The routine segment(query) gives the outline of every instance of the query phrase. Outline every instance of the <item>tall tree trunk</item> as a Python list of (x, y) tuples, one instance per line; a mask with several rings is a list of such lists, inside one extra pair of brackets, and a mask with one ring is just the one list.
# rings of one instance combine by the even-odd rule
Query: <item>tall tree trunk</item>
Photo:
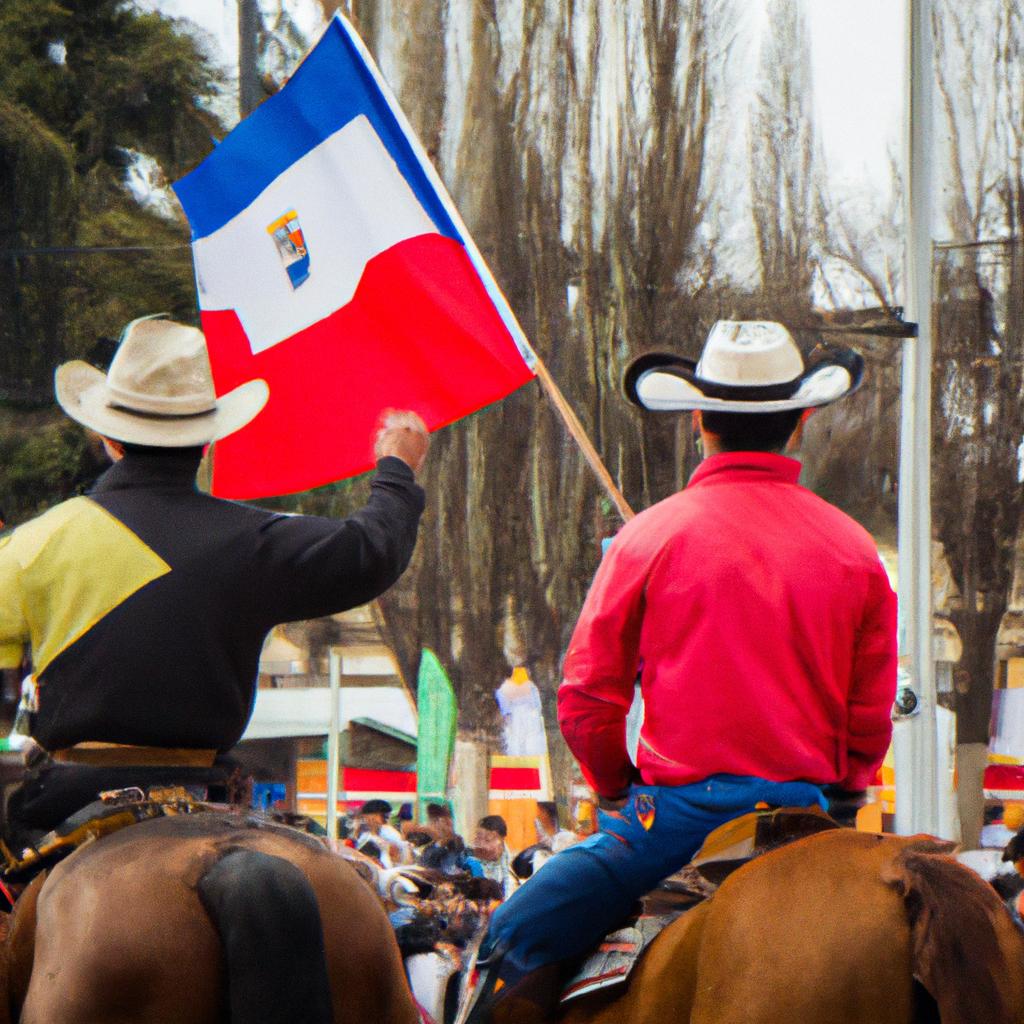
[(261, 103), (265, 96), (260, 77), (259, 66), (261, 46), (262, 17), (258, 0), (237, 0), (238, 48), (238, 106), (240, 119), (247, 117)]

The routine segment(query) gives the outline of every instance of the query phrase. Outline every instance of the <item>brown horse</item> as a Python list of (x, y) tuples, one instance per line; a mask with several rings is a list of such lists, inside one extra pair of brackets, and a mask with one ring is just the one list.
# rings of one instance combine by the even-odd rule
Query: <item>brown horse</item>
[[(565, 1024), (943, 1024), (1022, 1024), (1024, 1020), (1024, 940), (994, 892), (976, 875), (943, 853), (950, 847), (925, 838), (880, 837), (841, 829), (812, 836), (755, 859), (732, 874), (709, 900), (683, 915), (655, 940), (626, 987), (581, 998), (558, 1019)], [(511, 1006), (502, 1021), (528, 1021)]]
[(292, 1021), (415, 1024), (420, 1019), (407, 985), (395, 939), (379, 899), (352, 867), (313, 838), (249, 815), (202, 814), (158, 819), (139, 824), (79, 849), (26, 889), (14, 911), (5, 947), (4, 972), (8, 999), (0, 999), (0, 1018), (31, 1024), (117, 1024), (143, 1021), (149, 1024), (248, 1024)]

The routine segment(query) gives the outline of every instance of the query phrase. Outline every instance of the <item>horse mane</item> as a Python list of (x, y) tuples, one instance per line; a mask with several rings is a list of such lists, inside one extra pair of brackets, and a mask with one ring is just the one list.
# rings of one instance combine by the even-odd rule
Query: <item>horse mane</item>
[(994, 891), (952, 858), (920, 848), (910, 847), (900, 852), (887, 870), (883, 879), (903, 897), (911, 930), (911, 951), (914, 975), (936, 1002), (943, 1024), (1017, 1024), (1006, 997), (1003, 982), (1024, 967), (1024, 962), (1009, 962), (999, 939), (1000, 931), (1011, 925), (1008, 914)]

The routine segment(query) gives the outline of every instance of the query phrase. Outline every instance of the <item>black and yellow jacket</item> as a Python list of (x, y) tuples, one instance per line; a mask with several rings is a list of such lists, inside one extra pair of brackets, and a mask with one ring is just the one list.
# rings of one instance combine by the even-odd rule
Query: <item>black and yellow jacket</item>
[(86, 741), (226, 750), (239, 741), (252, 711), (261, 648), (267, 631), (278, 623), (321, 616), (363, 604), (380, 594), (402, 574), (411, 556), (425, 499), (406, 463), (393, 457), (380, 460), (367, 506), (345, 520), (284, 515), (210, 497), (195, 489), (196, 458), (176, 454), (130, 454), (105, 472), (89, 495), (64, 502), (0, 540), (0, 667), (17, 667), (28, 643), (40, 691), (31, 733), (45, 749), (56, 750)]

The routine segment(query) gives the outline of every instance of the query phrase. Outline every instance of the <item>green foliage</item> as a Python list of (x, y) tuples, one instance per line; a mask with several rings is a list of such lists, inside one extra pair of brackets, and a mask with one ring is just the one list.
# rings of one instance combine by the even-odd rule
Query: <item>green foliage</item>
[(3, 468), (3, 485), (0, 489), (0, 512), (9, 525), (17, 525), (55, 503), (55, 495), (64, 498), (84, 491), (104, 464), (94, 445), (90, 445), (84, 432), (56, 411), (41, 413), (27, 413), (9, 410), (0, 419), (0, 464)]
[[(142, 12), (123, 0), (5, 0), (0, 5), (0, 398), (22, 409), (52, 409), (52, 373), (68, 357), (90, 358), (102, 339), (116, 338), (124, 324), (138, 315), (165, 310), (181, 320), (195, 320), (194, 278), (184, 219), (166, 220), (140, 207), (123, 185), (132, 150), (153, 157), (171, 180), (198, 163), (222, 129), (205, 104), (220, 85), (215, 71), (195, 41), (167, 18)], [(0, 505), (12, 519), (12, 510), (31, 510), (56, 501), (81, 486), (83, 469), (96, 470), (82, 431), (64, 423), (54, 409), (37, 433), (21, 433), (18, 418), (0, 417)], [(83, 248), (141, 247), (140, 251), (91, 253)]]
[[(156, 14), (142, 14), (122, 0), (65, 0), (64, 4), (34, 0), (6, 0), (0, 18), (0, 94), (26, 108), (74, 145), (78, 170), (85, 173), (98, 162), (116, 166), (123, 161), (122, 148), (133, 148), (153, 155), (170, 175), (178, 175), (208, 150), (210, 135), (220, 128), (201, 102), (217, 88), (216, 74), (191, 38), (179, 33), (172, 22)], [(49, 48), (62, 43), (66, 56), (63, 64), (55, 60)]]
[[(0, 186), (2, 229), (5, 237), (16, 237), (25, 246), (66, 237), (74, 207), (76, 181), (73, 148), (58, 134), (26, 107), (0, 98)], [(19, 210), (32, 216), (18, 216)]]
[(88, 359), (98, 338), (116, 338), (122, 326), (137, 316), (155, 312), (166, 312), (182, 322), (193, 322), (197, 319), (191, 251), (179, 226), (138, 208), (127, 196), (97, 208), (97, 212), (84, 219), (80, 227), (79, 242), (85, 246), (152, 246), (148, 253), (120, 252), (93, 255), (69, 267), (66, 293), (70, 308), (77, 312), (66, 323), (64, 346), (66, 356)]
[(0, 95), (13, 103), (38, 112), (41, 119), (51, 125), (60, 126), (58, 113), (68, 106), (69, 83), (66, 71), (49, 57), (48, 46), (59, 39), (72, 25), (72, 13), (66, 6), (51, 0), (6, 0), (0, 9)]
[[(44, 245), (67, 244), (73, 234), (76, 186), (73, 148), (28, 109), (0, 98), (0, 249), (19, 250)], [(0, 260), (0, 307), (4, 312), (0, 326), (0, 398), (29, 391), (52, 372), (52, 362), (60, 350), (51, 342), (59, 335), (61, 303), (55, 299), (60, 290), (62, 267), (54, 262), (29, 263), (6, 253)]]

